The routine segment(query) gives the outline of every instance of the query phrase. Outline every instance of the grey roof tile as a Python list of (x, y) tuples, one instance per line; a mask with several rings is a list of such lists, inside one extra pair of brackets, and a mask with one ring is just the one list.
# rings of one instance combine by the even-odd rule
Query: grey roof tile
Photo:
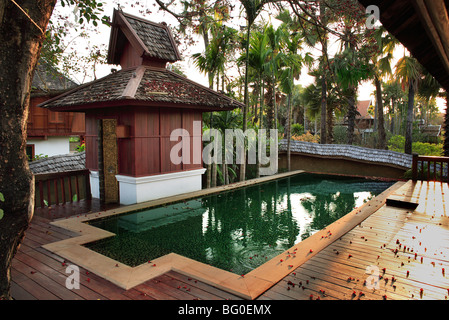
[[(412, 155), (392, 151), (366, 148), (357, 146), (336, 144), (334, 145), (323, 145), (315, 143), (296, 141), (292, 140), (290, 147), (291, 152), (332, 157), (340, 157), (376, 163), (383, 163), (406, 168), (411, 168), (412, 164)], [(284, 153), (287, 149), (287, 140), (283, 139), (280, 143), (279, 151)]]
[[(83, 106), (89, 104), (125, 100), (130, 103), (133, 101), (162, 102), (214, 108), (234, 108), (241, 107), (242, 104), (226, 96), (194, 82), (169, 70), (142, 66), (118, 71), (98, 80), (85, 85), (80, 86), (73, 90), (60, 96), (45, 102), (39, 106), (57, 111), (57, 107)], [(138, 84), (134, 97), (124, 96), (124, 92), (129, 82), (134, 81), (138, 72), (137, 68), (145, 68), (142, 78)]]
[(46, 158), (30, 162), (29, 163), (30, 170), (35, 174), (47, 173), (62, 172), (72, 171), (85, 169), (85, 151), (79, 153), (60, 155)]
[(168, 61), (177, 61), (179, 58), (176, 47), (175, 47), (170, 35), (166, 28), (166, 26), (141, 19), (122, 12), (123, 15), (146, 47), (147, 50), (152, 57)]

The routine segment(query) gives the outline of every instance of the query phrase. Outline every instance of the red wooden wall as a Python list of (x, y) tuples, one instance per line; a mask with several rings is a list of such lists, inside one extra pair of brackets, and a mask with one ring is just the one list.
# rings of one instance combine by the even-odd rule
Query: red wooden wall
[(37, 105), (51, 98), (48, 96), (43, 96), (41, 97), (34, 97), (31, 99), (27, 124), (27, 133), (29, 138), (35, 137), (58, 136), (83, 135), (85, 131), (84, 113), (64, 112), (53, 112), (43, 108), (37, 107)]
[[(92, 170), (98, 170), (97, 139), (97, 118), (113, 118), (117, 119), (118, 126), (127, 126), (129, 137), (117, 138), (119, 174), (137, 177), (202, 168), (202, 162), (198, 164), (193, 164), (193, 152), (199, 152), (200, 156), (203, 148), (200, 143), (194, 151), (193, 121), (202, 121), (202, 112), (184, 109), (172, 109), (133, 107), (116, 109), (106, 109), (100, 113), (97, 109), (94, 114), (86, 114), (86, 167)], [(190, 135), (190, 164), (173, 164), (170, 158), (170, 150), (180, 141), (169, 141), (172, 131), (179, 128), (186, 129)], [(201, 140), (201, 130), (197, 139)]]

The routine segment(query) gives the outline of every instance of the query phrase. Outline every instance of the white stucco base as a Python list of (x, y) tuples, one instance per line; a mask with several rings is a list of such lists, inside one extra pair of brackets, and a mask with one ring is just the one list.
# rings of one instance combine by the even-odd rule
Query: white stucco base
[(70, 154), (70, 142), (68, 136), (50, 136), (45, 140), (36, 140), (30, 139), (27, 141), (27, 145), (34, 145), (34, 153), (36, 156), (41, 155), (45, 155), (49, 157), (54, 156), (65, 154)]
[(119, 181), (120, 203), (126, 205), (138, 203), (176, 195), (201, 190), (202, 188), (202, 175), (207, 169), (201, 169), (164, 174), (142, 177), (133, 177), (121, 175), (116, 176), (118, 183)]
[(90, 181), (92, 198), (96, 198), (98, 199), (100, 198), (99, 189), (99, 172), (97, 171), (90, 171)]

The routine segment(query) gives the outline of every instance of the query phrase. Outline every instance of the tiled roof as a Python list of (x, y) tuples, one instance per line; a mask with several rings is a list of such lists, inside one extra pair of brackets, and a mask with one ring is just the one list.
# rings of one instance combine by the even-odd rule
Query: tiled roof
[(29, 166), (33, 174), (64, 172), (77, 170), (81, 170), (85, 169), (85, 152), (84, 152), (54, 156), (30, 162), (29, 161)]
[[(350, 145), (330, 144), (323, 145), (315, 143), (297, 141), (291, 140), (291, 152), (329, 157), (351, 159), (368, 162), (386, 164), (406, 168), (411, 168), (412, 164), (412, 155), (386, 150), (373, 149)], [(286, 152), (287, 148), (287, 140), (280, 140), (280, 145), (279, 152)]]
[(358, 101), (357, 107), (357, 111), (358, 111), (360, 115), (357, 116), (357, 119), (374, 119), (374, 117), (370, 114), (369, 113), (369, 108), (371, 104), (371, 102), (370, 100), (367, 100), (363, 101)]
[(170, 33), (166, 25), (158, 24), (132, 16), (128, 14), (121, 12), (122, 14), (145, 46), (147, 51), (147, 55), (163, 60), (170, 61), (175, 61), (179, 60), (179, 55)]
[(41, 59), (40, 59), (36, 68), (32, 82), (32, 87), (34, 91), (47, 92), (63, 91), (77, 86), (77, 84), (46, 63)]
[(59, 108), (65, 107), (68, 111), (72, 105), (73, 109), (82, 110), (84, 105), (106, 102), (119, 101), (123, 101), (123, 105), (130, 105), (134, 101), (153, 103), (165, 103), (187, 105), (194, 107), (205, 107), (212, 110), (231, 109), (243, 106), (244, 105), (224, 95), (191, 81), (186, 78), (166, 69), (154, 68), (147, 66), (139, 66), (131, 69), (117, 71), (103, 78), (79, 87), (60, 96), (45, 102), (38, 106), (48, 108), (57, 112)]
[(242, 105), (234, 100), (224, 95), (209, 89), (191, 81), (186, 78), (175, 73), (164, 69), (154, 70), (147, 68), (144, 73), (141, 83), (136, 92), (135, 99), (145, 101), (166, 102), (193, 105), (200, 105), (223, 108), (224, 107), (238, 107)]

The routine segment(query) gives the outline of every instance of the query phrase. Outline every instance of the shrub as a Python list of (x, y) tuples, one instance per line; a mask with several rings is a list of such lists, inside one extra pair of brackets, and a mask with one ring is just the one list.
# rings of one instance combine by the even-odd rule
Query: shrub
[(308, 132), (302, 135), (296, 136), (292, 136), (292, 140), (299, 141), (307, 142), (318, 143), (319, 141), (319, 136), (312, 135), (308, 130)]
[(391, 137), (388, 142), (388, 149), (392, 151), (400, 152), (404, 152), (405, 141), (405, 137), (401, 135), (395, 135)]
[(419, 155), (432, 156), (442, 156), (443, 154), (443, 144), (435, 144), (419, 142), (412, 143), (412, 147), (413, 153), (418, 153)]
[[(420, 155), (427, 156), (441, 156), (443, 153), (443, 144), (435, 144), (420, 142), (413, 142), (412, 147), (413, 153), (416, 153)], [(395, 135), (390, 138), (388, 142), (388, 146), (389, 150), (399, 152), (404, 152), (405, 137), (399, 135)]]
[(333, 131), (333, 136), (335, 145), (336, 144), (345, 144), (347, 141), (347, 128), (344, 126), (334, 126)]
[(304, 128), (305, 127), (301, 124), (296, 123), (291, 126), (291, 132), (292, 136), (301, 136), (305, 134)]

